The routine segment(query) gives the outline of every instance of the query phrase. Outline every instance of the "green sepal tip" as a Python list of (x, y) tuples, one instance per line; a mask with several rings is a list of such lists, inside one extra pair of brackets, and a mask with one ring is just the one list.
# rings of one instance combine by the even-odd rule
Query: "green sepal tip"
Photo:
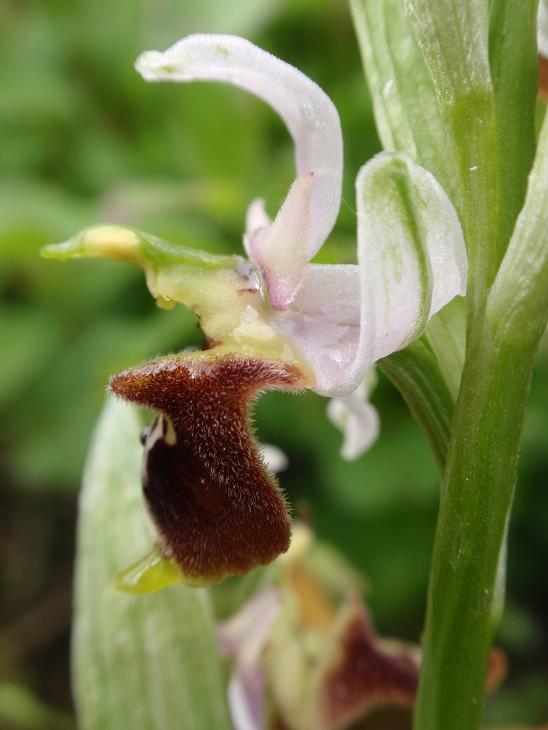
[(83, 229), (65, 242), (47, 245), (41, 248), (40, 253), (45, 258), (61, 260), (76, 258), (104, 258), (128, 261), (144, 267), (148, 265), (171, 265), (180, 264), (205, 269), (234, 269), (242, 258), (234, 255), (220, 255), (202, 251), (164, 240), (158, 237), (129, 227), (113, 225), (102, 225)]
[(143, 594), (154, 593), (181, 581), (186, 582), (179, 567), (173, 560), (166, 557), (162, 554), (158, 546), (155, 546), (151, 552), (142, 559), (120, 573), (116, 577), (115, 587), (120, 591), (135, 594)]

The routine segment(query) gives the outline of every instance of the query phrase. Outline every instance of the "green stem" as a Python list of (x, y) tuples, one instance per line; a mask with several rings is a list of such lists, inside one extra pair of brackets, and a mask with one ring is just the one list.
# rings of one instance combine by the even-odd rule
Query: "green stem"
[(519, 447), (536, 349), (548, 318), (548, 211), (545, 203), (548, 192), (548, 122), (544, 123), (539, 140), (536, 160), (529, 178), (526, 200), (507, 251), (483, 309), (473, 309), (468, 334), (467, 352), (453, 424), (453, 432), (442, 489), (439, 516), (434, 547), (424, 643), (424, 654), (414, 726), (417, 730), (477, 730), (481, 721), (485, 673), (491, 641), (501, 612), (501, 572), (506, 534), (515, 484)]
[(520, 347), (495, 340), (490, 328), (486, 325), (472, 332), (455, 414), (454, 430), (443, 486), (433, 557), (424, 643), (424, 656), (414, 727), (423, 730), (473, 730), (481, 723), (486, 667), (496, 622), (497, 572), (515, 485), (518, 453), (536, 348), (535, 343)]

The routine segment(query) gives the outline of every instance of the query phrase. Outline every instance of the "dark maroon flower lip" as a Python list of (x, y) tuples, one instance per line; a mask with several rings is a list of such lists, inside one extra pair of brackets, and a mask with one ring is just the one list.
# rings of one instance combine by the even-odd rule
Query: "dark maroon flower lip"
[(250, 404), (260, 392), (273, 389), (295, 392), (309, 385), (301, 369), (294, 364), (232, 354), (218, 355), (211, 352), (186, 353), (157, 360), (114, 376), (110, 381), (110, 390), (125, 400), (155, 409), (161, 414), (145, 434), (145, 457), (143, 467), (143, 488), (148, 508), (158, 532), (160, 545), (165, 555), (174, 559), (187, 579), (194, 584), (207, 584), (231, 575), (244, 574), (255, 566), (268, 563), (287, 550), (290, 539), (290, 524), (287, 506), (279, 485), (262, 460), (250, 424)]
[(395, 705), (410, 708), (414, 703), (419, 671), (419, 656), (416, 648), (398, 641), (391, 645), (381, 640), (375, 633), (364, 606), (356, 596), (352, 596), (343, 612), (335, 632), (336, 638), (333, 656), (324, 669), (321, 694), (319, 700), (320, 713), (322, 720), (321, 726), (332, 730), (347, 727), (354, 721), (365, 716), (376, 707)]
[[(421, 663), (421, 651), (418, 646), (398, 640), (385, 639), (376, 634), (364, 604), (356, 595), (352, 595), (341, 611), (333, 630), (330, 656), (322, 669), (317, 702), (318, 718), (315, 726), (320, 730), (341, 730), (379, 710), (394, 707), (411, 710), (415, 702)], [(506, 655), (495, 647), (491, 652), (486, 679), (486, 692), (493, 692), (504, 679), (507, 669)]]

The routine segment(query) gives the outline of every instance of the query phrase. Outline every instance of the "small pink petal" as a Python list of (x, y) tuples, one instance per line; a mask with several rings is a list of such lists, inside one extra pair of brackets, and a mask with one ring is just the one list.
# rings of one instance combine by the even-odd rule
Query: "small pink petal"
[(348, 393), (355, 389), (370, 366), (378, 360), (403, 348), (422, 333), (429, 319), (454, 297), (465, 293), (467, 261), (463, 234), (457, 214), (442, 187), (429, 172), (404, 155), (380, 153), (360, 169), (356, 182), (358, 221), (358, 253), (361, 300), (360, 335), (354, 360), (330, 395)]
[(264, 200), (260, 198), (256, 198), (249, 204), (246, 214), (246, 223), (243, 241), (244, 247), (249, 258), (251, 258), (251, 251), (250, 244), (252, 236), (261, 229), (264, 229), (271, 225), (272, 221), (268, 215), (265, 208)]
[(305, 269), (302, 283), (290, 307), (285, 311), (272, 313), (271, 323), (283, 335), (289, 339), (313, 371), (316, 379), (314, 390), (323, 395), (335, 395), (339, 384), (345, 380), (345, 376), (355, 357), (360, 333), (360, 284), (358, 267), (351, 265), (309, 265)]
[(281, 594), (275, 587), (268, 587), (246, 602), (242, 608), (232, 617), (218, 626), (218, 640), (221, 651), (225, 656), (235, 659), (239, 662), (250, 663), (257, 661), (261, 651), (268, 638), (269, 633), (281, 607)]
[(538, 49), (541, 56), (548, 59), (548, 0), (540, 0), (538, 11), (538, 21), (537, 25), (538, 29)]
[(231, 715), (235, 730), (265, 730), (264, 693), (265, 680), (261, 664), (261, 654), (268, 640), (274, 623), (280, 611), (282, 598), (280, 591), (271, 586), (259, 593), (249, 601), (230, 619), (218, 627), (218, 639), (222, 654), (234, 660), (234, 668), (228, 690), (228, 698)]
[(273, 223), (266, 228), (260, 228), (250, 238), (248, 245), (252, 260), (261, 268), (267, 287), (270, 304), (275, 309), (285, 309), (293, 300), (301, 284), (307, 263), (307, 246), (311, 224), (310, 215), (310, 198), (313, 175), (308, 172), (295, 180)]
[(234, 730), (265, 730), (264, 693), (265, 678), (259, 667), (253, 670), (237, 668), (230, 680), (228, 688), (228, 702)]
[(268, 469), (274, 473), (278, 473), (286, 470), (290, 464), (287, 455), (278, 447), (271, 444), (262, 443), (260, 446), (260, 450)]
[(356, 181), (358, 221), (358, 266), (307, 266), (301, 286), (290, 307), (272, 318), (273, 325), (294, 344), (315, 375), (315, 390), (324, 396), (346, 395), (357, 388), (369, 367), (378, 360), (404, 347), (421, 334), (430, 318), (454, 297), (465, 292), (467, 262), (462, 230), (456, 213), (443, 189), (432, 175), (405, 156), (382, 153), (363, 166)]
[(378, 437), (380, 430), (380, 421), (378, 412), (368, 399), (368, 389), (365, 378), (356, 390), (347, 395), (333, 398), (328, 402), (327, 413), (329, 418), (343, 433), (344, 438), (341, 450), (342, 458), (349, 461), (355, 460), (371, 447)]

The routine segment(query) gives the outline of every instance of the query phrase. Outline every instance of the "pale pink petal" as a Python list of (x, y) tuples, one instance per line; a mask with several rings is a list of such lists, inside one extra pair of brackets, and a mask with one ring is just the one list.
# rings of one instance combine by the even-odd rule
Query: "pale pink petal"
[(239, 37), (224, 35), (192, 35), (183, 39), (164, 52), (149, 51), (139, 57), (135, 66), (145, 79), (153, 81), (161, 80), (185, 82), (197, 80), (218, 81), (228, 83), (249, 91), (265, 101), (282, 117), (295, 143), (297, 176), (312, 172), (314, 176), (310, 192), (309, 226), (306, 244), (307, 257), (311, 257), (322, 245), (334, 225), (340, 205), (342, 173), (342, 138), (338, 114), (329, 97), (312, 81), (297, 69)]
[(234, 667), (228, 690), (228, 697), (230, 712), (235, 730), (265, 730), (264, 689), (265, 680), (261, 664), (261, 654), (269, 638), (272, 628), (281, 608), (282, 597), (280, 591), (271, 586), (262, 591), (244, 605), (236, 615), (218, 627), (218, 641), (222, 653), (234, 661)]
[(274, 473), (278, 473), (286, 470), (289, 465), (289, 461), (287, 455), (278, 447), (272, 444), (262, 443), (259, 447), (268, 469)]
[(312, 370), (316, 379), (314, 390), (323, 395), (332, 395), (334, 387), (345, 380), (346, 374), (355, 359), (360, 331), (360, 281), (358, 267), (353, 265), (320, 265), (308, 264), (301, 286), (291, 306), (285, 311), (273, 313), (270, 321), (279, 332), (289, 339)]
[(456, 212), (436, 179), (427, 171), (405, 156), (381, 153), (362, 167), (356, 181), (358, 221), (358, 256), (361, 285), (361, 325), (359, 343), (354, 361), (345, 378), (333, 389), (341, 393), (349, 392), (357, 386), (372, 363), (404, 347), (421, 334), (430, 317), (456, 296), (465, 293), (467, 262), (463, 234)]
[(431, 174), (404, 156), (381, 153), (360, 170), (357, 181), (358, 239), (358, 266), (307, 265), (301, 286), (289, 308), (271, 316), (271, 323), (291, 341), (312, 370), (316, 379), (314, 390), (328, 396), (345, 395), (356, 389), (373, 363), (406, 345), (421, 334), (430, 317), (457, 295), (465, 293), (467, 264), (463, 235), (457, 215), (443, 189)]
[(376, 441), (380, 432), (380, 421), (378, 411), (368, 400), (369, 392), (367, 377), (353, 392), (345, 396), (340, 396), (330, 399), (327, 409), (328, 416), (332, 423), (342, 431), (344, 437), (341, 452), (342, 458), (349, 461), (356, 460)]
[(236, 614), (219, 626), (217, 635), (221, 652), (226, 656), (247, 663), (256, 661), (267, 639), (274, 621), (281, 607), (281, 594), (275, 587), (268, 587), (249, 600)]
[(548, 59), (548, 0), (540, 0), (538, 15), (538, 46), (539, 52), (544, 58)]
[(286, 308), (293, 300), (301, 284), (307, 264), (307, 244), (311, 224), (310, 215), (310, 197), (313, 178), (312, 174), (304, 174), (295, 181), (273, 223), (266, 228), (259, 228), (249, 239), (248, 246), (251, 257), (262, 271), (267, 287), (270, 304), (274, 309), (281, 310)]
[(228, 692), (228, 702), (234, 730), (265, 730), (264, 692), (265, 678), (261, 669), (237, 668), (229, 681)]

